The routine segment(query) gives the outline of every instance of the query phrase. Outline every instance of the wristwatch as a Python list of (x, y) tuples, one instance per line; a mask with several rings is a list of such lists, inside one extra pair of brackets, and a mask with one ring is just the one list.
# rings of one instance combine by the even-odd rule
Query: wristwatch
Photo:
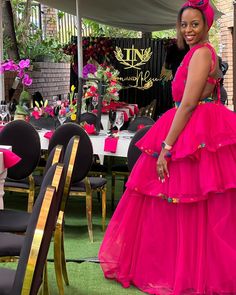
[(172, 146), (168, 145), (164, 140), (161, 144), (162, 149), (164, 149), (168, 151), (170, 151), (172, 148)]

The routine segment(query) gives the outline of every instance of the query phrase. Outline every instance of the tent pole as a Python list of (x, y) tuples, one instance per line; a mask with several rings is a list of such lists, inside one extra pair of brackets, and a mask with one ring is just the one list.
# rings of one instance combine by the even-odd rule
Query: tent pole
[[(2, 63), (3, 59), (3, 0), (0, 0), (0, 63)], [(1, 74), (0, 72), (0, 102), (5, 100), (4, 82), (4, 75), (3, 73)]]
[(83, 85), (82, 76), (83, 60), (82, 47), (82, 28), (81, 24), (80, 7), (80, 0), (76, 0), (76, 10), (77, 30), (77, 46), (78, 66), (78, 92), (77, 111), (77, 122), (80, 123), (81, 110), (82, 104), (82, 97), (83, 93), (82, 89)]

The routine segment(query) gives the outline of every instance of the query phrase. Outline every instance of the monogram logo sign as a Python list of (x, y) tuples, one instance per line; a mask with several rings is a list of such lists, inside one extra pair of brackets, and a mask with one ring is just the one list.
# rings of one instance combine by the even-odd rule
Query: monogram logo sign
[[(160, 79), (155, 77), (151, 77), (150, 69), (147, 69), (148, 65), (147, 64), (150, 60), (153, 54), (151, 47), (145, 48), (135, 48), (133, 44), (130, 48), (123, 48), (116, 46), (114, 53), (116, 59), (126, 72), (122, 71), (123, 73), (123, 77), (119, 77), (119, 79), (122, 83), (124, 88), (136, 88), (141, 90), (145, 90), (150, 89), (155, 81), (160, 81)], [(131, 71), (129, 71), (132, 70), (132, 74)]]
[(132, 45), (132, 48), (124, 48), (123, 51), (125, 52), (125, 56), (122, 52), (122, 50), (121, 48), (116, 46), (116, 50), (114, 52), (116, 58), (119, 62), (125, 66), (125, 69), (128, 69), (133, 68), (139, 70), (141, 70), (141, 66), (147, 63), (150, 59), (152, 55), (151, 49), (150, 47), (145, 49), (138, 49), (134, 48), (134, 45)]

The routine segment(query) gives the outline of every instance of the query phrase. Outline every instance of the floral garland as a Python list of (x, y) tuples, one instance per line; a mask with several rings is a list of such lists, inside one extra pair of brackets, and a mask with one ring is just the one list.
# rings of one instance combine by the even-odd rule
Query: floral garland
[[(83, 61), (85, 65), (90, 59), (96, 60), (98, 63), (102, 63), (106, 61), (107, 61), (111, 62), (114, 58), (114, 48), (112, 44), (112, 40), (108, 38), (102, 37), (86, 37), (88, 38), (83, 38), (82, 44), (83, 50)], [(77, 41), (73, 41), (65, 46), (63, 50), (65, 54), (74, 56), (73, 67), (76, 72), (77, 66)]]
[[(83, 69), (83, 77), (86, 78), (91, 78), (96, 79), (96, 78), (102, 81), (102, 83), (106, 85), (106, 88), (105, 92), (103, 96), (103, 100), (109, 102), (112, 100), (119, 100), (119, 92), (122, 88), (121, 84), (118, 81), (119, 71), (110, 66), (103, 64), (96, 66), (93, 64), (87, 64)], [(98, 98), (98, 82), (96, 81), (90, 81), (88, 80), (85, 85), (84, 88), (84, 93), (83, 98), (88, 99), (86, 98), (91, 98), (93, 97)]]

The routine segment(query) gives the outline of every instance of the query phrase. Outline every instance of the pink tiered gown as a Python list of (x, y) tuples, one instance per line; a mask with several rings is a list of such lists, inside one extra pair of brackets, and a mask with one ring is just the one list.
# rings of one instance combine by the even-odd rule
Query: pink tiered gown
[[(109, 224), (99, 252), (100, 263), (106, 278), (118, 280), (125, 288), (132, 285), (149, 294), (236, 294), (236, 114), (220, 104), (212, 102), (198, 105), (189, 121), (175, 143), (168, 165), (170, 176), (162, 184), (158, 179), (156, 169), (157, 155), (160, 151), (161, 142), (165, 139), (177, 109), (171, 109), (164, 114), (138, 143), (138, 147), (143, 151), (132, 172), (127, 183), (127, 187)], [(188, 65), (194, 51), (199, 48), (198, 44), (188, 52), (177, 72), (173, 84), (173, 96), (175, 101), (180, 101), (184, 90), (184, 80), (187, 76)], [(208, 43), (200, 46), (206, 46), (211, 50), (214, 63), (217, 58), (212, 48)]]

